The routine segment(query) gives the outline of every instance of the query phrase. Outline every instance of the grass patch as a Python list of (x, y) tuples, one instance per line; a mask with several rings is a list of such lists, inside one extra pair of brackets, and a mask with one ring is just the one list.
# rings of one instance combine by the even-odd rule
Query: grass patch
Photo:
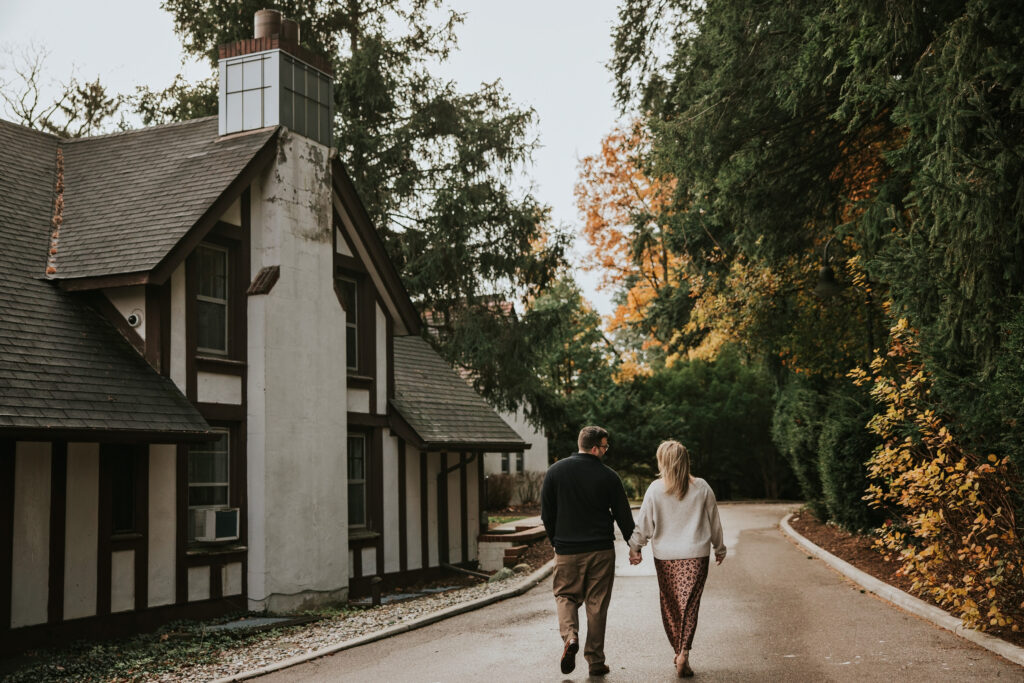
[(489, 525), (503, 524), (524, 519), (528, 516), (526, 515), (494, 515), (488, 517)]

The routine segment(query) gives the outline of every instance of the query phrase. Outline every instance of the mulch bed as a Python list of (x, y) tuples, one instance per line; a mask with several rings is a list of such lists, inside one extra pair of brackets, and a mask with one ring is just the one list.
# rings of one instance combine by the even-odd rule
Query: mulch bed
[[(886, 560), (884, 556), (872, 548), (873, 538), (869, 536), (855, 535), (820, 521), (806, 508), (792, 516), (789, 521), (794, 530), (815, 544), (864, 572), (886, 583), (915, 596), (931, 604), (938, 606), (929, 596), (916, 593), (912, 590), (912, 581), (899, 573), (900, 563), (896, 561)], [(1024, 647), (1024, 632), (1014, 632), (999, 633), (989, 632), (989, 634), (1000, 638), (1016, 645)]]

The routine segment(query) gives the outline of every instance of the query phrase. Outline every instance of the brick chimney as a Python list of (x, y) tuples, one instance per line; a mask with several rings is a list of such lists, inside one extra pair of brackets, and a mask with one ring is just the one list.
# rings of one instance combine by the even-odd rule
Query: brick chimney
[(219, 46), (219, 134), (223, 135), (275, 125), (282, 125), (299, 134), (330, 147), (333, 101), (330, 61), (299, 46), (299, 26), (294, 20), (284, 19), (279, 11), (263, 9), (256, 12), (254, 37)]

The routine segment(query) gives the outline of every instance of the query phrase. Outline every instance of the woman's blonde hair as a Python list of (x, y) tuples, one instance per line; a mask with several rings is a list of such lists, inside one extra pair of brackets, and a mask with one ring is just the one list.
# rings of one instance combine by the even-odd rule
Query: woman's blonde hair
[(677, 441), (670, 440), (660, 443), (656, 454), (660, 476), (664, 480), (666, 493), (670, 495), (674, 495), (681, 499), (686, 495), (690, 482), (690, 458), (687, 449)]

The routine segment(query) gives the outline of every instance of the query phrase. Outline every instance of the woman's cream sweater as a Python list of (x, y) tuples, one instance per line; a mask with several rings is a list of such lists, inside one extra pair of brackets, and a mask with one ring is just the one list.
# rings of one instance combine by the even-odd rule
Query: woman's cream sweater
[(664, 481), (658, 478), (647, 489), (638, 515), (636, 527), (629, 541), (630, 548), (636, 552), (651, 539), (655, 559), (667, 560), (708, 557), (713, 546), (717, 559), (727, 554), (715, 496), (710, 486), (703, 479), (692, 477), (689, 488), (682, 499), (666, 494)]

